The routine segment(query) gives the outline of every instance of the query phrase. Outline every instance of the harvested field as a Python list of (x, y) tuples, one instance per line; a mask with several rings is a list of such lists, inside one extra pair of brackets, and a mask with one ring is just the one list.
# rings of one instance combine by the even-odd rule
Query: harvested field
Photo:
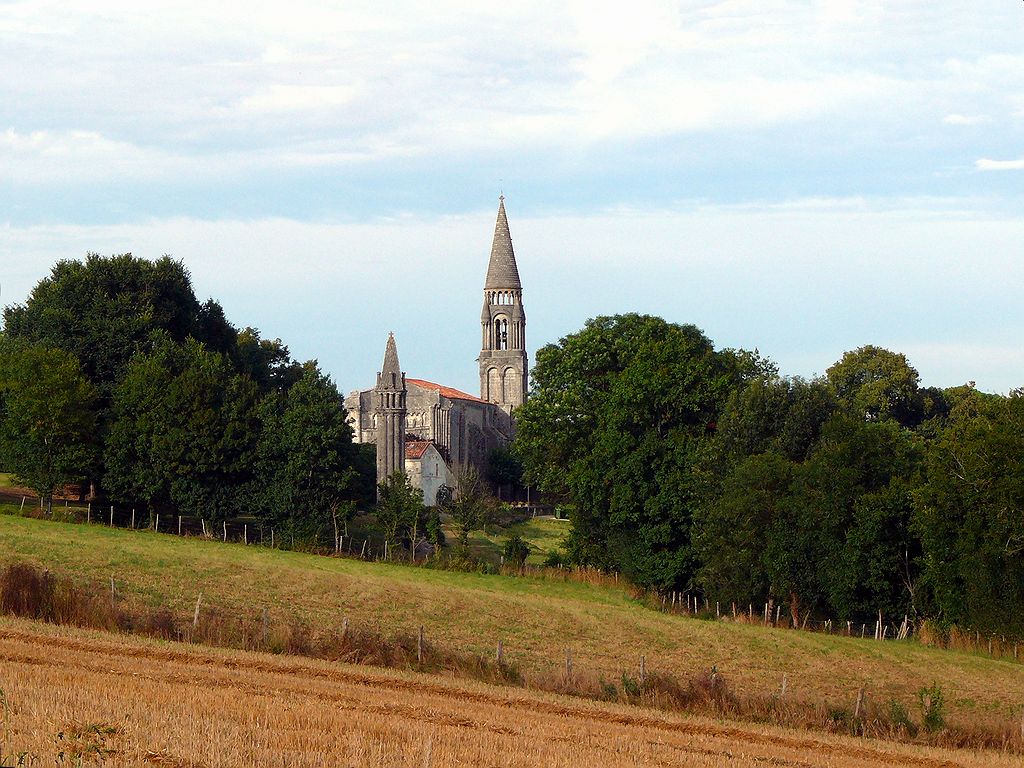
[(557, 675), (571, 647), (575, 670), (617, 681), (624, 670), (636, 675), (640, 654), (646, 655), (647, 669), (684, 679), (716, 667), (741, 695), (768, 696), (779, 690), (785, 674), (789, 695), (852, 708), (861, 685), (873, 703), (899, 702), (916, 717), (918, 711), (917, 691), (936, 682), (945, 693), (949, 723), (1017, 728), (1024, 703), (1024, 663), (932, 648), (913, 642), (883, 642), (688, 618), (654, 611), (632, 600), (625, 590), (601, 585), (451, 572), (326, 557), (92, 525), (75, 525), (0, 515), (0, 565), (21, 560), (104, 587), (115, 576), (118, 599), (134, 605), (170, 608), (179, 623), (190, 625), (197, 595), (202, 592), (204, 606), (257, 624), (266, 605), (272, 627), (285, 627), (295, 619), (308, 626), (313, 634), (338, 630), (347, 616), (355, 629), (373, 630), (389, 636), (425, 628), (427, 640), (452, 651), (490, 656), (501, 639), (508, 661), (531, 676)]
[(625, 706), (595, 703), (441, 678), (252, 653), (221, 651), (5, 619), (0, 621), (0, 663), (3, 673), (0, 706), (0, 765), (14, 765), (20, 752), (29, 765), (68, 764), (184, 766), (451, 766), (803, 766), (912, 766), (923, 768), (1019, 765), (1019, 757), (904, 746), (847, 737), (812, 735), (768, 727), (731, 725), (702, 718), (667, 715)]

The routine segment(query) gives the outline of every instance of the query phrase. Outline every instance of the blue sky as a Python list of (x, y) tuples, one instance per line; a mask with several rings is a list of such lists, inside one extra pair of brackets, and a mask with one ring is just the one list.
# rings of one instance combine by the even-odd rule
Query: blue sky
[(316, 357), (344, 391), (371, 384), (389, 330), (397, 335), (403, 366), (412, 375), (475, 391), (479, 306), (498, 193), (503, 189), (523, 281), (531, 349), (557, 339), (598, 314), (639, 310), (698, 325), (720, 346), (758, 348), (795, 376), (821, 373), (847, 350), (870, 342), (905, 352), (928, 384), (947, 386), (971, 380), (991, 392), (1024, 385), (1024, 3), (727, 0), (723, 2), (413, 3), (275, 4), (0, 2), (0, 303), (21, 302), (56, 259), (128, 251), (151, 259), (168, 252), (190, 266), (198, 294), (220, 299), (232, 321), (283, 339), (300, 358)]

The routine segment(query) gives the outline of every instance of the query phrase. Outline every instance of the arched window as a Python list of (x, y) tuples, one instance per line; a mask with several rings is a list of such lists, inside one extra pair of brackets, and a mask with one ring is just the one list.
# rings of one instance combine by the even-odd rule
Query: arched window
[(498, 350), (507, 350), (509, 341), (508, 336), (508, 320), (500, 317), (495, 319), (494, 323), (495, 341), (494, 348)]

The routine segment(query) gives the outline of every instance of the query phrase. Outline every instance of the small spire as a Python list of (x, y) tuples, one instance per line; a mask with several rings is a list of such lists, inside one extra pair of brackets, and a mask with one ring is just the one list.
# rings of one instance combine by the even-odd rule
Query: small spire
[(400, 382), (402, 377), (394, 334), (392, 331), (389, 335), (386, 347), (380, 378), (381, 381), (384, 386), (396, 386)]
[(510, 289), (521, 290), (521, 284), (516, 262), (508, 223), (504, 205), (504, 197), (502, 193), (499, 197), (499, 206), (491, 252), (485, 283), (485, 289)]

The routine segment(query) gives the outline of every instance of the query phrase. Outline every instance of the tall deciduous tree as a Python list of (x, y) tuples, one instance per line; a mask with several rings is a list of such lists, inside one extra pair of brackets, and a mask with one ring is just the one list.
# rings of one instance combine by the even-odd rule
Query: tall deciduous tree
[(1008, 399), (961, 392), (949, 422), (928, 449), (926, 484), (918, 492), (914, 530), (921, 537), (924, 551), (924, 582), (933, 596), (935, 613), (945, 621), (982, 629), (1024, 632), (1024, 441), (1024, 392), (1016, 391)]
[(303, 365), (301, 376), (287, 391), (273, 391), (265, 397), (260, 408), (261, 422), (258, 504), (270, 519), (301, 534), (312, 535), (333, 522), (342, 502), (353, 498), (357, 456), (342, 398), (333, 382), (311, 361)]
[(829, 381), (834, 386), (840, 401), (858, 415), (869, 420), (893, 419), (905, 426), (914, 426), (924, 418), (923, 403), (919, 389), (919, 374), (909, 363), (904, 355), (871, 345), (866, 345), (843, 355), (842, 359), (829, 368), (826, 373)]
[(670, 324), (659, 318), (634, 314), (590, 320), (584, 329), (538, 351), (529, 401), (518, 411), (515, 449), (524, 461), (528, 481), (570, 502), (573, 530), (567, 546), (578, 561), (621, 569), (640, 584), (665, 589), (688, 582), (695, 566), (690, 540), (695, 484), (693, 461), (696, 450), (712, 427), (718, 410), (738, 376), (735, 356), (716, 353), (710, 341), (695, 327)]
[(377, 524), (387, 540), (393, 545), (398, 544), (401, 538), (408, 536), (411, 542), (410, 551), (414, 554), (420, 519), (423, 513), (423, 498), (422, 491), (414, 486), (408, 476), (396, 470), (379, 484), (379, 497), (376, 510)]
[(78, 361), (74, 356), (62, 350), (22, 343), (0, 336), (0, 463), (15, 474), (17, 480), (38, 493), (52, 510), (52, 495), (67, 483), (85, 477), (95, 458), (94, 439), (95, 419), (93, 409), (95, 391), (82, 374)]
[(217, 520), (236, 514), (242, 507), (255, 470), (259, 422), (257, 416), (258, 390), (252, 380), (236, 374), (224, 356), (191, 339), (182, 346), (165, 337), (152, 352), (135, 356), (113, 396), (113, 421), (106, 450), (106, 487), (119, 499), (147, 502), (155, 509), (168, 506), (186, 514)]
[(494, 502), (487, 491), (476, 469), (467, 465), (456, 473), (454, 486), (451, 490), (451, 494), (444, 499), (443, 508), (455, 525), (460, 545), (464, 547), (468, 545), (469, 536), (475, 530), (481, 529), (488, 523)]

